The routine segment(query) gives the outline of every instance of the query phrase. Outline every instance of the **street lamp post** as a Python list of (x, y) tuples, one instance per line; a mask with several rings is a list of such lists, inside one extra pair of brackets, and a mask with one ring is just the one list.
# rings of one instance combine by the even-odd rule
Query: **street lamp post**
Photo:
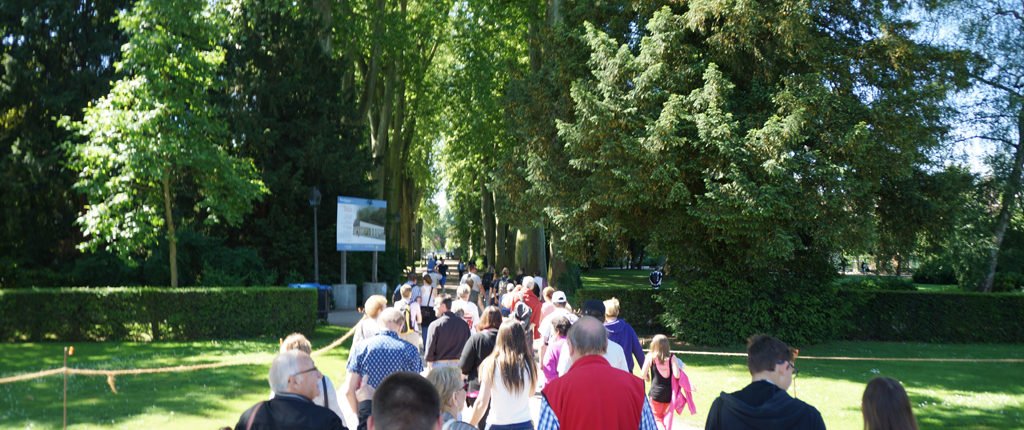
[(318, 189), (314, 186), (310, 192), (309, 203), (313, 208), (314, 230), (314, 282), (319, 285), (318, 249), (317, 206), (320, 204), (322, 195)]

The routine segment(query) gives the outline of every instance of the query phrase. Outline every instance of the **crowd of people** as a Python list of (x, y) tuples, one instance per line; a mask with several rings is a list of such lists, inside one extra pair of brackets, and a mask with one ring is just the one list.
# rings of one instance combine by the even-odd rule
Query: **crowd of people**
[[(674, 414), (697, 413), (684, 363), (671, 353), (667, 336), (655, 335), (646, 352), (633, 328), (619, 317), (619, 300), (586, 300), (574, 312), (563, 292), (556, 290), (538, 275), (526, 276), (521, 269), (514, 279), (506, 267), (499, 278), (490, 267), (481, 278), (474, 264), (459, 264), (460, 278), (452, 296), (445, 287), (447, 273), (438, 273), (438, 267), (446, 267), (441, 259), (420, 277), (411, 272), (407, 282), (396, 287), (390, 302), (378, 294), (365, 300), (364, 316), (354, 328), (353, 343), (346, 366), (347, 376), (340, 394), (356, 420), (347, 423), (334, 384), (312, 363), (310, 342), (299, 333), (285, 339), (269, 370), (270, 398), (244, 411), (234, 429), (477, 429), (505, 430), (536, 429), (671, 429)], [(711, 404), (705, 427), (709, 429), (825, 429), (821, 415), (814, 407), (786, 393), (796, 373), (795, 351), (773, 336), (755, 335), (747, 341), (747, 364), (753, 381), (738, 392), (723, 393)], [(861, 403), (866, 430), (917, 429), (906, 392), (897, 380), (877, 377), (868, 384)], [(639, 377), (632, 372), (639, 365)]]

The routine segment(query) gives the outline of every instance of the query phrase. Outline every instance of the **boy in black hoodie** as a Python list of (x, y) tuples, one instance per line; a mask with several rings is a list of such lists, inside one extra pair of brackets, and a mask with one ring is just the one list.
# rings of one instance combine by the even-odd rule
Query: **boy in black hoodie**
[(797, 370), (793, 364), (794, 353), (785, 343), (773, 337), (762, 335), (754, 335), (748, 341), (747, 349), (748, 359), (748, 368), (752, 376), (752, 383), (741, 390), (733, 393), (723, 393), (714, 401), (709, 412), (705, 428), (709, 430), (726, 429), (758, 429), (762, 430), (781, 429), (799, 429), (824, 430), (825, 426), (820, 413), (812, 406), (798, 399), (793, 398), (786, 393)]

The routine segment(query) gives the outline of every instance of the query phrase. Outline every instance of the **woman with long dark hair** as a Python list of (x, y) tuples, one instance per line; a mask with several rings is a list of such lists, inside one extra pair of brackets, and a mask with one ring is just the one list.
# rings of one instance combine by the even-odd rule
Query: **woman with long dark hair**
[(536, 387), (537, 368), (532, 355), (532, 347), (522, 326), (517, 321), (505, 321), (498, 329), (494, 350), (479, 366), (480, 390), (470, 422), (476, 426), (493, 400), (495, 407), (490, 409), (488, 419), (487, 428), (491, 430), (533, 430), (529, 401)]
[(918, 428), (908, 396), (899, 381), (886, 377), (876, 377), (867, 384), (862, 400), (862, 411), (865, 430), (917, 430)]

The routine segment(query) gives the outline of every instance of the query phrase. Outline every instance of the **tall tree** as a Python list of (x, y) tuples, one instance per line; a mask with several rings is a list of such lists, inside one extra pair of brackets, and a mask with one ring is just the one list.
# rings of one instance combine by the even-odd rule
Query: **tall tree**
[(13, 0), (0, 3), (0, 194), (5, 202), (0, 212), (0, 266), (11, 270), (0, 269), (0, 285), (11, 286), (32, 269), (52, 268), (74, 259), (78, 253), (74, 246), (82, 239), (74, 222), (83, 201), (72, 189), (76, 174), (64, 165), (67, 155), (61, 143), (72, 137), (69, 132), (57, 124), (55, 118), (65, 115), (78, 120), (89, 101), (106, 94), (115, 75), (113, 63), (120, 58), (119, 46), (124, 42), (123, 32), (110, 19), (130, 2), (123, 0), (104, 2), (45, 0)]
[[(946, 78), (952, 59), (945, 51), (914, 43), (907, 35), (915, 24), (898, 19), (899, 5), (890, 10), (875, 4), (811, 4), (787, 1), (765, 4), (696, 1), (676, 10), (666, 7), (655, 13), (639, 41), (620, 43), (602, 27), (588, 25), (591, 76), (572, 85), (575, 119), (561, 123), (559, 130), (579, 192), (557, 201), (553, 217), (566, 236), (566, 249), (585, 254), (588, 236), (626, 236), (645, 227), (658, 248), (668, 252), (674, 266), (691, 270), (679, 276), (689, 281), (679, 294), (667, 295), (670, 325), (696, 342), (737, 342), (754, 331), (772, 331), (791, 339), (818, 340), (831, 335), (820, 316), (828, 310), (828, 280), (835, 272), (828, 259), (843, 246), (849, 226), (869, 224), (882, 178), (927, 163), (927, 149), (937, 146), (945, 130), (943, 102), (951, 84)], [(752, 317), (735, 309), (759, 309), (770, 304), (779, 310)]]
[[(223, 74), (231, 90), (225, 94), (233, 144), (231, 151), (237, 156), (251, 158), (270, 192), (270, 197), (255, 205), (253, 212), (238, 228), (225, 231), (233, 243), (258, 249), (268, 265), (278, 270), (279, 281), (292, 282), (311, 278), (312, 210), (307, 200), (313, 186), (317, 187), (325, 198), (316, 209), (320, 218), (319, 247), (324, 273), (339, 273), (325, 269), (338, 263), (336, 258), (322, 258), (328, 255), (335, 255), (334, 196), (371, 197), (367, 175), (371, 168), (363, 121), (357, 115), (354, 88), (342, 88), (342, 81), (353, 65), (338, 57), (324, 41), (325, 32), (321, 27), (326, 12), (285, 1), (273, 0), (247, 0), (230, 17), (230, 36), (223, 41), (226, 51)], [(331, 38), (328, 26), (326, 41)]]
[(987, 268), (979, 287), (980, 291), (991, 292), (999, 260), (999, 253), (1022, 189), (1022, 169), (1024, 165), (1024, 83), (1024, 23), (1024, 2), (1005, 0), (965, 0), (950, 3), (948, 11), (955, 15), (958, 22), (962, 22), (961, 31), (963, 38), (949, 42), (955, 47), (967, 47), (980, 59), (979, 66), (970, 75), (976, 85), (973, 99), (978, 102), (967, 108), (977, 134), (973, 137), (995, 143), (1006, 156), (997, 158), (1004, 163), (996, 168), (1003, 185), (1000, 195), (999, 208), (988, 254)]
[[(211, 100), (224, 83), (216, 75), (225, 53), (217, 44), (224, 27), (221, 4), (199, 0), (175, 2), (141, 0), (117, 17), (120, 28), (130, 36), (117, 67), (125, 76), (114, 84), (109, 93), (87, 108), (82, 122), (74, 122), (65, 116), (64, 123), (87, 139), (84, 143), (72, 145), (70, 163), (80, 173), (76, 188), (87, 196), (89, 202), (79, 221), (87, 238), (82, 247), (90, 248), (102, 245), (124, 256), (162, 237), (168, 241), (171, 286), (178, 286), (176, 230), (183, 218), (235, 224), (251, 209), (251, 202), (266, 192), (250, 160), (234, 157), (226, 149), (231, 145), (222, 109)], [(183, 197), (194, 203), (183, 208), (174, 205)]]
[(389, 201), (387, 239), (407, 254), (395, 254), (402, 266), (412, 261), (411, 250), (416, 248), (412, 241), (417, 209), (423, 198), (423, 185), (430, 181), (428, 159), (418, 158), (417, 146), (435, 144), (418, 131), (418, 123), (440, 106), (429, 105), (429, 83), (425, 79), (431, 72), (439, 47), (448, 35), (446, 24), (451, 1), (377, 0), (371, 2), (342, 2), (336, 18), (338, 29), (340, 55), (355, 68), (343, 81), (343, 87), (358, 88), (358, 118), (364, 118), (369, 132), (370, 152), (375, 168), (371, 178), (375, 187), (375, 197)]

